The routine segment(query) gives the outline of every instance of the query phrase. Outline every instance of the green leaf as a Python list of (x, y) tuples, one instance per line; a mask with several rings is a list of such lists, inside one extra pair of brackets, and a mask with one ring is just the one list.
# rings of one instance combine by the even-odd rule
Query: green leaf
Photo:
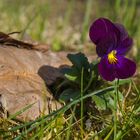
[(92, 98), (95, 103), (97, 108), (100, 110), (105, 110), (106, 108), (106, 103), (104, 99), (99, 96), (95, 95), (92, 97)]
[(114, 99), (110, 97), (112, 96), (108, 96), (107, 101), (106, 99), (107, 105), (107, 107), (111, 109), (112, 110), (114, 110)]
[[(95, 101), (95, 103), (98, 109), (101, 110), (106, 110), (104, 109), (109, 108), (113, 110), (114, 108), (114, 98), (115, 94), (114, 91), (115, 93), (114, 89), (113, 91), (107, 93), (103, 95), (99, 94), (101, 95), (96, 95), (92, 97), (93, 101)], [(119, 91), (118, 93), (119, 101), (122, 102), (123, 100), (123, 94)]]
[(82, 67), (84, 67), (84, 69), (89, 69), (90, 67), (90, 65), (87, 58), (84, 54), (80, 52), (81, 53), (73, 54), (68, 54), (67, 56), (70, 61), (71, 61), (74, 66), (76, 66), (77, 69), (81, 72)]
[[(119, 85), (123, 85), (127, 84), (131, 82), (131, 79), (119, 79)], [(115, 81), (111, 82), (111, 85), (114, 85), (115, 83)]]
[(65, 102), (70, 101), (68, 100), (73, 100), (80, 96), (80, 91), (75, 91), (77, 90), (71, 89), (70, 88), (65, 90), (61, 93), (61, 94), (59, 98), (60, 101)]
[(71, 75), (65, 74), (65, 76), (68, 80), (73, 81), (75, 81), (77, 78), (77, 76), (73, 76)]
[(65, 72), (65, 76), (67, 79), (71, 81), (75, 81), (76, 83), (76, 79), (77, 80), (79, 76), (79, 72), (75, 67), (71, 67), (71, 68), (64, 69), (63, 72)]
[(73, 81), (80, 86), (81, 82), (81, 72), (83, 68), (84, 70), (84, 85), (85, 87), (88, 82), (91, 76), (91, 67), (90, 63), (89, 63), (87, 58), (84, 54), (80, 52), (81, 53), (73, 54), (68, 54), (67, 56), (68, 58), (72, 63), (73, 64), (71, 68), (67, 69), (64, 69), (65, 75), (67, 79)]
[[(107, 107), (113, 110), (114, 108), (114, 101), (115, 91), (114, 91), (107, 93), (105, 96), (105, 98), (107, 103)], [(118, 93), (118, 97), (120, 102), (124, 101), (123, 100), (123, 95), (119, 90)]]
[(82, 68), (84, 72), (83, 73), (84, 80), (83, 83), (84, 87), (87, 87), (88, 84), (88, 88), (90, 86), (89, 83), (90, 80), (90, 85), (94, 80), (95, 84), (98, 78), (98, 61), (95, 61), (91, 63), (89, 63), (87, 58), (84, 54), (80, 52), (81, 53), (72, 54), (68, 54), (67, 56), (70, 61), (71, 61), (73, 65), (71, 67), (62, 69), (61, 71), (69, 81), (71, 81), (75, 83), (80, 87), (81, 85), (81, 76)]

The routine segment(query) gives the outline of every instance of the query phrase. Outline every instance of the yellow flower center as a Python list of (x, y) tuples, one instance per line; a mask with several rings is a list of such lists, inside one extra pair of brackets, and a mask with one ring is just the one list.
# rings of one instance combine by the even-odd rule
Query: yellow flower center
[(117, 53), (116, 50), (112, 50), (108, 55), (108, 60), (110, 64), (113, 64), (117, 63), (117, 59), (116, 54)]

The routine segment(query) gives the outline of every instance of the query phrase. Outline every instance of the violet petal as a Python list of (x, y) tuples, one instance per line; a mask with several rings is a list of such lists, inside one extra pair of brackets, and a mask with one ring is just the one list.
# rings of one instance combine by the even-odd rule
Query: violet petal
[(124, 26), (121, 24), (117, 23), (113, 24), (117, 27), (121, 34), (120, 35), (120, 40), (123, 40), (127, 38), (128, 37), (128, 33)]
[(103, 57), (98, 65), (99, 74), (100, 74), (102, 78), (108, 81), (112, 81), (116, 78), (121, 79), (129, 78), (130, 77), (134, 75), (132, 74), (134, 74), (136, 70), (136, 65), (134, 61), (133, 63), (133, 61), (126, 58), (122, 56), (117, 56), (118, 62), (117, 64), (110, 64), (108, 61), (107, 57)]
[(123, 79), (128, 78), (132, 76), (134, 75), (132, 74), (134, 74), (136, 70), (136, 65), (134, 61), (133, 63), (133, 61), (126, 58), (122, 56), (118, 56), (118, 58), (117, 56), (118, 62), (115, 66), (116, 68), (115, 69), (116, 73), (115, 77), (119, 79)]
[(118, 46), (118, 42), (120, 39), (120, 32), (118, 28), (109, 20), (105, 18), (100, 18), (98, 19), (92, 24), (90, 28), (89, 35), (91, 39), (97, 46), (96, 50), (97, 50), (98, 55), (101, 56), (103, 55), (103, 51), (105, 53), (110, 47), (111, 44), (111, 48), (116, 48), (117, 44)]
[(124, 55), (131, 49), (133, 42), (132, 38), (129, 37), (127, 38), (122, 41), (121, 41), (116, 50), (117, 50), (118, 54), (120, 55)]
[(116, 23), (115, 24), (115, 25), (119, 30), (121, 34), (120, 35), (120, 40), (118, 46), (117, 45), (118, 54), (123, 55), (124, 55), (131, 49), (133, 42), (132, 38), (129, 37), (128, 33), (123, 25)]
[(108, 81), (112, 81), (116, 78), (115, 77), (114, 65), (110, 64), (109, 63), (107, 57), (104, 57), (104, 59), (103, 57), (98, 65), (98, 68), (100, 76), (104, 79)]

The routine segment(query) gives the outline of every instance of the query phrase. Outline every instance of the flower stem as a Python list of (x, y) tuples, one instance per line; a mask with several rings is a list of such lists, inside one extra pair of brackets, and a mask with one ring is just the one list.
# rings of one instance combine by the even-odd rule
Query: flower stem
[[(81, 137), (83, 140), (83, 111), (84, 113), (83, 106), (83, 100), (81, 100)], [(83, 83), (84, 78), (83, 80), (84, 74), (84, 68), (82, 68), (81, 75), (81, 99), (83, 96), (84, 90)]]
[(105, 138), (104, 139), (104, 140), (108, 140), (112, 133), (113, 133), (114, 127), (112, 127), (112, 128)]
[(115, 89), (114, 102), (114, 140), (116, 140), (117, 130), (117, 102), (118, 90), (119, 80), (118, 78), (115, 82)]

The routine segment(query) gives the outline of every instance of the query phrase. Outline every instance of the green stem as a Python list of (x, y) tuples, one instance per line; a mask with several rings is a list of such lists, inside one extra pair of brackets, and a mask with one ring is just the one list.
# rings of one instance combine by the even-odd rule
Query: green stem
[(75, 104), (71, 112), (72, 116), (70, 119), (69, 125), (68, 128), (66, 135), (66, 140), (70, 140), (71, 129), (73, 124), (72, 125), (75, 114), (76, 106)]
[[(83, 100), (81, 100), (81, 137), (83, 140)], [(84, 72), (84, 68), (82, 68), (81, 75), (81, 99), (83, 97), (84, 89), (83, 84)]]
[(93, 72), (92, 70), (90, 79), (87, 85), (84, 89), (84, 92), (86, 92), (91, 85), (91, 84), (93, 80), (94, 74), (94, 70)]
[(112, 133), (113, 133), (114, 127), (112, 127), (112, 128), (108, 134), (104, 139), (104, 140), (108, 140)]
[[(125, 116), (125, 112), (123, 111), (122, 106), (120, 99), (119, 92), (117, 90), (117, 99), (118, 107), (122, 115)], [(117, 87), (119, 87), (119, 78), (117, 82)]]
[(114, 102), (114, 140), (116, 140), (117, 128), (117, 100), (118, 90), (119, 80), (118, 78), (115, 82), (115, 89)]

